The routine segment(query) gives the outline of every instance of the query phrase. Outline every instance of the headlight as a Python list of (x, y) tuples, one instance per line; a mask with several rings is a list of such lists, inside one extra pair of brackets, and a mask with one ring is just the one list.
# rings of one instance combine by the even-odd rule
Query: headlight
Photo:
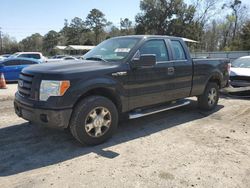
[(41, 101), (45, 101), (51, 96), (63, 96), (64, 94), (70, 86), (70, 81), (60, 81), (46, 80), (42, 80), (40, 87), (40, 94), (39, 98)]

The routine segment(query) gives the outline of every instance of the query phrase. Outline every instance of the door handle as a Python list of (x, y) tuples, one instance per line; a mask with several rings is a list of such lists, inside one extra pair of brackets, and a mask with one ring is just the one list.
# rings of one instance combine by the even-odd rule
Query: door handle
[(173, 67), (169, 67), (168, 69), (168, 73), (169, 75), (173, 75), (175, 71), (175, 68)]

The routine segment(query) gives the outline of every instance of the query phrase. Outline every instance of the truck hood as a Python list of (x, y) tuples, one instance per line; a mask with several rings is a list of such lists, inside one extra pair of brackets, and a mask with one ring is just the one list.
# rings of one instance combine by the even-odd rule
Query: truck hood
[(241, 68), (231, 67), (230, 72), (230, 76), (249, 76), (250, 78), (250, 68)]
[(37, 65), (30, 66), (24, 69), (23, 71), (24, 73), (28, 73), (47, 74), (67, 74), (87, 72), (102, 70), (115, 68), (120, 64), (118, 63), (105, 62), (97, 61), (91, 61), (85, 60), (87, 61), (65, 61), (59, 62), (45, 63)]

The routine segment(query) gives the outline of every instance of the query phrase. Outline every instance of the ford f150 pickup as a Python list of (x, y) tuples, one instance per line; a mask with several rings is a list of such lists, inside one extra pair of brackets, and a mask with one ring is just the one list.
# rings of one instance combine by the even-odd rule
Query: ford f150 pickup
[(201, 109), (208, 110), (214, 109), (218, 102), (219, 98), (219, 89), (227, 85), (229, 77), (229, 68), (227, 59), (192, 59), (185, 43), (181, 38), (166, 36), (124, 36), (106, 40), (89, 52), (84, 55), (84, 60), (69, 63), (65, 62), (36, 65), (23, 69), (18, 82), (18, 90), (15, 96), (14, 105), (16, 114), (21, 117), (33, 123), (52, 127), (63, 128), (69, 128), (72, 134), (79, 142), (91, 145), (99, 144), (111, 137), (117, 127), (120, 118), (125, 116), (131, 119), (133, 119), (190, 104), (186, 97), (197, 96), (198, 100), (198, 105)]

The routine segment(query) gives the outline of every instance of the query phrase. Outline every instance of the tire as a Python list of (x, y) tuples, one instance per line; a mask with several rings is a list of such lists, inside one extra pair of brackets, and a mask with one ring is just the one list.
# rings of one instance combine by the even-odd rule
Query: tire
[(198, 97), (198, 105), (200, 109), (205, 110), (212, 110), (217, 106), (219, 99), (219, 88), (218, 84), (217, 84), (213, 82), (209, 82), (207, 85), (205, 90), (203, 94), (199, 96)]
[(118, 123), (118, 114), (117, 109), (113, 102), (105, 97), (99, 96), (91, 96), (84, 99), (78, 103), (74, 109), (71, 117), (70, 126), (70, 130), (72, 134), (80, 143), (90, 145), (97, 145), (102, 143), (111, 138), (117, 127)]

